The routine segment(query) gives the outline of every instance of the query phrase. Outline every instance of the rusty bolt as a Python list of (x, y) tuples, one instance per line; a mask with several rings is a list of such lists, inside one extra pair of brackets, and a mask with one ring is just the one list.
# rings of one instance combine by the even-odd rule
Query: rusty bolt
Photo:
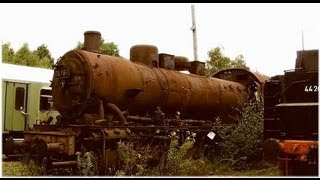
[(118, 134), (122, 131), (118, 128), (117, 128), (113, 131), (117, 134)]

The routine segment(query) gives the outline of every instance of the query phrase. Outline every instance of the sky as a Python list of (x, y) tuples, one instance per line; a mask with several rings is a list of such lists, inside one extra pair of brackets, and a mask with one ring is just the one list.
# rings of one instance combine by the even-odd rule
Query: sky
[[(168, 4), (164, 3), (158, 4), (95, 4), (50, 4), (46, 3), (40, 4), (15, 4), (0, 4), (0, 37), (1, 43), (11, 42), (11, 47), (17, 50), (26, 42), (32, 50), (44, 43), (48, 46), (53, 58), (57, 59), (69, 50), (75, 47), (78, 41), (84, 41), (83, 33), (88, 30), (100, 31), (106, 41), (116, 43), (120, 51), (120, 55), (125, 58), (129, 58), (130, 47), (137, 44), (149, 44), (157, 46), (160, 53), (165, 53), (187, 57), (190, 61), (194, 60), (192, 32), (191, 4), (187, 3)], [(301, 50), (304, 43), (304, 50), (320, 48), (320, 4), (234, 4), (230, 3), (222, 4), (215, 3), (211, 4), (195, 3), (195, 11), (197, 34), (198, 60), (205, 62), (208, 58), (207, 52), (216, 47), (222, 47), (224, 55), (234, 59), (237, 55), (242, 54), (251, 70), (270, 76), (281, 74), (286, 70), (294, 68), (297, 49)], [(302, 44), (302, 33), (304, 38)]]

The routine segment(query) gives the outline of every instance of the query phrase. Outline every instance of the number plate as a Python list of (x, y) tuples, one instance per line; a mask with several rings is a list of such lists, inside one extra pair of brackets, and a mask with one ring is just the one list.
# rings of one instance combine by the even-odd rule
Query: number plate
[(59, 68), (54, 70), (54, 77), (57, 78), (68, 78), (70, 75), (70, 71), (69, 67), (62, 67), (64, 68)]

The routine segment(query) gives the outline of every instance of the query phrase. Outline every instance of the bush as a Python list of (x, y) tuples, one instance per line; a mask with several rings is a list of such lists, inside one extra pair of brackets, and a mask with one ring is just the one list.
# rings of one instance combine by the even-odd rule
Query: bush
[(171, 146), (169, 150), (168, 155), (167, 163), (165, 167), (165, 175), (170, 176), (196, 176), (213, 175), (214, 173), (214, 164), (213, 164), (208, 160), (204, 158), (200, 158), (195, 160), (190, 157), (189, 158), (188, 152), (193, 146), (194, 141), (186, 141), (179, 149), (176, 145), (175, 142), (171, 144)]
[(207, 154), (211, 155), (211, 158), (205, 158), (201, 156), (197, 159), (193, 159), (190, 155), (194, 142), (190, 141), (185, 142), (181, 147), (178, 147), (176, 139), (172, 141), (167, 155), (166, 165), (161, 173), (159, 171), (159, 167), (150, 167), (148, 164), (148, 159), (150, 159), (154, 153), (149, 146), (140, 149), (139, 152), (133, 148), (133, 144), (126, 144), (122, 143), (120, 146), (120, 156), (123, 162), (122, 173), (118, 173), (118, 175), (130, 175), (153, 176), (165, 175), (166, 176), (196, 176), (201, 175), (203, 176), (214, 175), (219, 172), (228, 171), (232, 168), (236, 170), (246, 169), (262, 159), (262, 148), (263, 126), (263, 102), (250, 102), (237, 109), (237, 116), (232, 117), (238, 122), (236, 124), (224, 125), (219, 119), (214, 123), (217, 125), (214, 132), (215, 132), (217, 136), (214, 140), (209, 142), (214, 144), (215, 149), (211, 149)]
[(157, 169), (159, 167), (150, 166), (151, 161), (154, 159), (154, 152), (153, 154), (154, 149), (149, 146), (147, 146), (137, 149), (132, 142), (121, 142), (118, 144), (119, 156), (121, 163), (121, 170), (116, 171), (116, 176), (135, 176), (156, 175), (160, 175)]
[[(262, 152), (263, 130), (263, 102), (249, 102), (251, 103), (244, 104), (241, 108), (237, 109), (238, 115), (233, 117), (238, 123), (228, 126), (218, 126), (216, 130), (217, 134), (220, 138), (220, 142), (218, 143), (218, 147), (220, 150), (218, 156), (223, 160), (229, 160), (232, 162), (231, 165), (235, 165), (238, 168), (245, 168), (251, 165), (258, 160), (262, 158)], [(216, 124), (221, 124), (221, 121), (217, 120)]]

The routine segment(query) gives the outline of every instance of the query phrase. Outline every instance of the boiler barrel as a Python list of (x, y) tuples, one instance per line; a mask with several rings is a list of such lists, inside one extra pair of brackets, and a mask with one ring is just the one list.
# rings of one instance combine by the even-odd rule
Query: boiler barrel
[[(240, 104), (242, 99), (247, 97), (245, 86), (239, 83), (215, 78), (182, 73), (175, 71), (150, 67), (121, 58), (84, 51), (68, 51), (58, 63), (62, 67), (69, 67), (72, 84), (66, 79), (64, 83), (69, 84), (68, 88), (67, 98), (62, 94), (53, 98), (55, 104), (62, 109), (72, 105), (72, 101), (84, 102), (85, 97), (89, 97), (93, 94), (106, 102), (114, 103), (121, 109), (128, 109), (131, 114), (145, 113), (146, 111), (153, 112), (158, 105), (167, 114), (174, 114), (177, 110), (189, 118), (201, 118), (210, 119), (214, 116), (223, 113), (230, 113), (232, 108)], [(61, 78), (54, 79), (53, 93), (58, 93), (65, 90), (61, 89)]]

